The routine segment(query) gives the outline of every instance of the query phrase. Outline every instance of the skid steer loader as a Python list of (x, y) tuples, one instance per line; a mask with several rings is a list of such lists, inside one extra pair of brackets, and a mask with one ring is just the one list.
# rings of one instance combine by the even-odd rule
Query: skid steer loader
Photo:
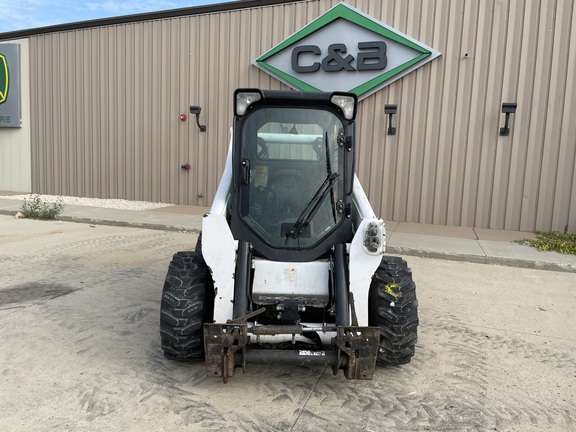
[(335, 375), (341, 368), (348, 379), (372, 379), (376, 363), (395, 365), (408, 363), (414, 354), (418, 322), (416, 291), (410, 270), (403, 259), (384, 255), (386, 243), (385, 224), (375, 214), (354, 172), (356, 96), (347, 92), (320, 93), (239, 89), (234, 94), (234, 116), (231, 141), (223, 175), (209, 213), (204, 216), (201, 234), (195, 250), (175, 253), (166, 277), (161, 304), (161, 340), (165, 357), (182, 361), (205, 360), (208, 375), (228, 380), (237, 368), (245, 369), (247, 364), (322, 365), (331, 367)]

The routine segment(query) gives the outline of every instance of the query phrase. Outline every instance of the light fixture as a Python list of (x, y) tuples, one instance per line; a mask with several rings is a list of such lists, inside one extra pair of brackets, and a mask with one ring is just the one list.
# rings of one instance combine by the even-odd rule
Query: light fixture
[(357, 101), (355, 95), (349, 94), (343, 94), (333, 93), (330, 98), (330, 102), (337, 106), (341, 109), (345, 119), (350, 120), (354, 119), (356, 111), (356, 107)]
[(201, 125), (199, 121), (199, 115), (201, 112), (202, 108), (199, 106), (190, 106), (190, 113), (196, 116), (196, 123), (202, 133), (206, 131), (206, 125)]
[(395, 104), (386, 104), (385, 107), (385, 114), (388, 115), (388, 127), (387, 134), (390, 135), (395, 135), (396, 133), (396, 128), (392, 126), (392, 119), (393, 115), (397, 113), (397, 105)]
[(256, 89), (247, 89), (245, 90), (237, 90), (235, 94), (235, 111), (236, 115), (241, 116), (245, 115), (247, 111), (249, 106), (253, 103), (258, 101), (262, 99), (262, 95), (260, 91)]
[(508, 103), (502, 103), (502, 111), (505, 115), (505, 123), (504, 127), (500, 128), (500, 134), (501, 136), (505, 136), (509, 135), (510, 132), (509, 123), (510, 114), (516, 112), (517, 107), (517, 103), (513, 103), (512, 102)]

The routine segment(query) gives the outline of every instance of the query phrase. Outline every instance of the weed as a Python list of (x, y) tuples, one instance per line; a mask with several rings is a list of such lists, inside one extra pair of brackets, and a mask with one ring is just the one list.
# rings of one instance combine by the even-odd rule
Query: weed
[(46, 202), (38, 195), (32, 195), (28, 198), (24, 198), (22, 205), (20, 210), (24, 217), (29, 218), (45, 220), (55, 220), (65, 208), (62, 198), (60, 197), (54, 202)]
[(515, 241), (521, 244), (527, 244), (542, 251), (552, 251), (564, 254), (569, 254), (576, 255), (576, 234), (567, 233), (567, 226), (563, 233), (557, 232), (556, 231), (550, 232), (535, 231), (536, 239), (525, 239)]

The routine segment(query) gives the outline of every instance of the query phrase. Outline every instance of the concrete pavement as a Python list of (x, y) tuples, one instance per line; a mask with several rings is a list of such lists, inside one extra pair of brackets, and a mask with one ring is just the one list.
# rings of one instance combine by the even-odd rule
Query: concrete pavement
[[(559, 254), (554, 252), (542, 252), (528, 246), (514, 243), (514, 240), (535, 237), (531, 232), (508, 231), (395, 222), (387, 222), (387, 252), (391, 254), (406, 255), (462, 261), (558, 271), (576, 272), (576, 256)], [(99, 225), (125, 226), (160, 230), (200, 232), (203, 214), (209, 211), (209, 208), (190, 206), (171, 206), (153, 210), (138, 211), (67, 205), (60, 217), (61, 220)], [(14, 215), (21, 209), (21, 200), (0, 198), (0, 214)]]

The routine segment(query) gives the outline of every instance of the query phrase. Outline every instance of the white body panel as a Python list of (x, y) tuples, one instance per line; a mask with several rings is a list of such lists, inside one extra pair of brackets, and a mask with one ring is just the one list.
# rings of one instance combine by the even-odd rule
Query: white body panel
[(381, 222), (383, 225), (383, 221), (376, 219), (364, 219), (361, 223), (357, 231), (349, 248), (349, 289), (354, 295), (355, 308), (359, 326), (368, 326), (368, 297), (369, 289), (373, 275), (381, 261), (382, 254), (368, 254), (363, 247), (363, 235), (364, 227), (371, 222)]
[(294, 263), (276, 262), (255, 257), (253, 261), (254, 277), (252, 292), (252, 297), (255, 302), (262, 304), (274, 304), (280, 299), (289, 297), (302, 299), (303, 304), (323, 307), (329, 302), (329, 275), (330, 265), (327, 260)]
[[(353, 212), (354, 224), (357, 228), (352, 242), (348, 249), (349, 257), (349, 290), (354, 294), (355, 308), (360, 326), (368, 326), (368, 296), (370, 284), (374, 273), (379, 265), (385, 251), (386, 241), (386, 235), (385, 224), (383, 220), (376, 217), (368, 199), (356, 175), (355, 175), (353, 187), (353, 200), (355, 212)], [(382, 233), (381, 246), (380, 250), (376, 253), (370, 254), (363, 248), (365, 227), (371, 223), (379, 224)]]
[(232, 183), (232, 137), (230, 144), (225, 167), (215, 198), (209, 213), (203, 218), (202, 235), (202, 253), (212, 275), (215, 289), (215, 297), (214, 320), (218, 323), (224, 323), (233, 316), (234, 283), (234, 276), (238, 243), (233, 237), (226, 218), (227, 204), (229, 197), (229, 190)]

